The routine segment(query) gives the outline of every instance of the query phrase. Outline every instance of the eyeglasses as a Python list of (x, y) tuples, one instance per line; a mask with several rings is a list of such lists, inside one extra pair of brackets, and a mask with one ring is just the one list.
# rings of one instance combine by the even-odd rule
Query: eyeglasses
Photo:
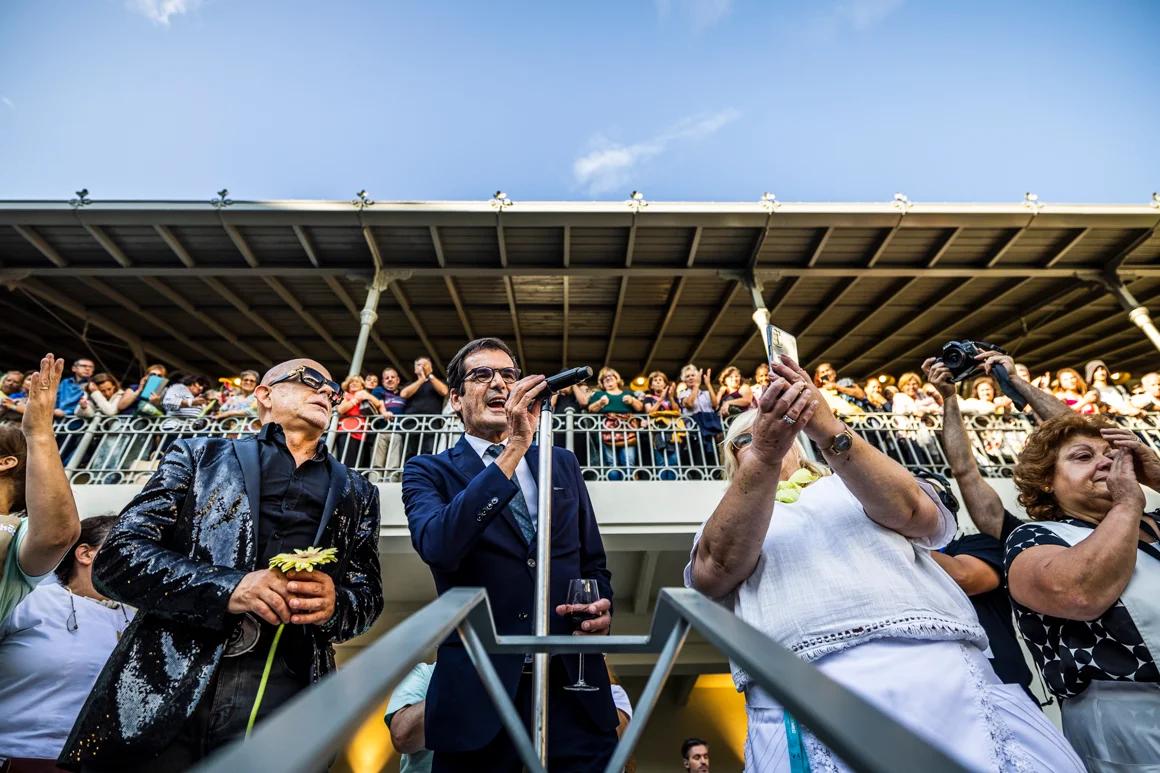
[(271, 382), (269, 387), (285, 382), (296, 381), (301, 383), (313, 390), (318, 391), (329, 389), (328, 399), (333, 406), (342, 403), (342, 391), (340, 385), (336, 382), (327, 378), (317, 370), (306, 366), (300, 366), (282, 377)]
[(739, 451), (752, 443), (753, 437), (751, 433), (746, 432), (740, 434), (733, 438), (730, 444), (735, 452)]
[(497, 372), (506, 384), (513, 384), (521, 377), (521, 371), (516, 367), (494, 368), (481, 366), (472, 369), (465, 374), (464, 381), (470, 381), (479, 384), (490, 384)]

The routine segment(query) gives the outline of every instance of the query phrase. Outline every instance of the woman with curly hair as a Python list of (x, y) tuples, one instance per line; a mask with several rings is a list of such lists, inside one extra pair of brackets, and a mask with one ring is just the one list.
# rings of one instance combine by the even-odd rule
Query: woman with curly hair
[(1065, 414), (1043, 423), (1030, 437), (1014, 471), (1020, 501), (1033, 521), (1014, 529), (1007, 541), (1005, 561), (1016, 620), (1048, 687), (1060, 700), (1064, 732), (1091, 771), (1155, 770), (1160, 757), (1160, 599), (1160, 551), (1156, 512), (1145, 513), (1145, 496), (1140, 484), (1160, 490), (1160, 458), (1133, 434), (1102, 417)]

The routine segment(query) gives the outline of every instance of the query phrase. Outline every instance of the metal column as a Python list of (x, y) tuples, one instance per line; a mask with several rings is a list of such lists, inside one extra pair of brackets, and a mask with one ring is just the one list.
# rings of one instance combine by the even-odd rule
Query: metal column
[(1106, 276), (1102, 284), (1113, 295), (1128, 314), (1128, 319), (1139, 328), (1158, 350), (1160, 350), (1160, 332), (1153, 321), (1147, 308), (1138, 302), (1126, 287), (1118, 275), (1112, 273)]
[(373, 326), (377, 319), (377, 309), (382, 292), (386, 290), (393, 276), (382, 271), (378, 270), (370, 281), (366, 298), (360, 317), (360, 329), (347, 378), (360, 374), (363, 364), (370, 334)]
[[(537, 442), (539, 448), (538, 471), (538, 500), (535, 603), (534, 608), (534, 634), (538, 637), (549, 636), (550, 569), (552, 522), (551, 505), (553, 440), (551, 394), (542, 399)], [(548, 746), (548, 679), (549, 653), (545, 651), (535, 653), (533, 664), (533, 704), (532, 708), (533, 744), (542, 765), (547, 766)]]

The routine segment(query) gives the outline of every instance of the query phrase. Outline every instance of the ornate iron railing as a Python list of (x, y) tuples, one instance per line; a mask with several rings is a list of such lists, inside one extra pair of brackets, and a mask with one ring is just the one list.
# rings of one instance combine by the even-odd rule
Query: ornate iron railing
[[(691, 417), (610, 416), (568, 412), (553, 417), (556, 442), (576, 453), (586, 480), (718, 480), (724, 477), (714, 437), (702, 434)], [(177, 438), (196, 436), (236, 437), (258, 431), (257, 420), (164, 417), (101, 416), (91, 419), (71, 417), (57, 420), (56, 433), (73, 484), (141, 484), (151, 475), (169, 445)], [(377, 482), (399, 481), (405, 461), (416, 454), (438, 452), (456, 443), (464, 428), (455, 415), (417, 415), (393, 417), (341, 417), (329, 437), (330, 449), (339, 458)], [(845, 419), (851, 429), (910, 469), (932, 469), (949, 475), (949, 464), (940, 444), (941, 417), (872, 413)], [(987, 477), (1008, 477), (1034, 425), (1023, 413), (966, 417), (967, 432), (977, 462)], [(1137, 418), (1118, 418), (1114, 420), (1135, 432), (1147, 444), (1160, 452), (1160, 413)]]

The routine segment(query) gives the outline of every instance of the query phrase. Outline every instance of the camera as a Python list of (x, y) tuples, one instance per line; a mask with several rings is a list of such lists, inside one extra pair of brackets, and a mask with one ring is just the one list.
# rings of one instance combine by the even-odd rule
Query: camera
[(953, 340), (944, 344), (938, 360), (948, 368), (952, 375), (952, 381), (958, 383), (983, 371), (981, 364), (974, 357), (986, 350), (1007, 354), (1004, 350), (997, 346), (986, 342), (967, 340), (957, 341)]

